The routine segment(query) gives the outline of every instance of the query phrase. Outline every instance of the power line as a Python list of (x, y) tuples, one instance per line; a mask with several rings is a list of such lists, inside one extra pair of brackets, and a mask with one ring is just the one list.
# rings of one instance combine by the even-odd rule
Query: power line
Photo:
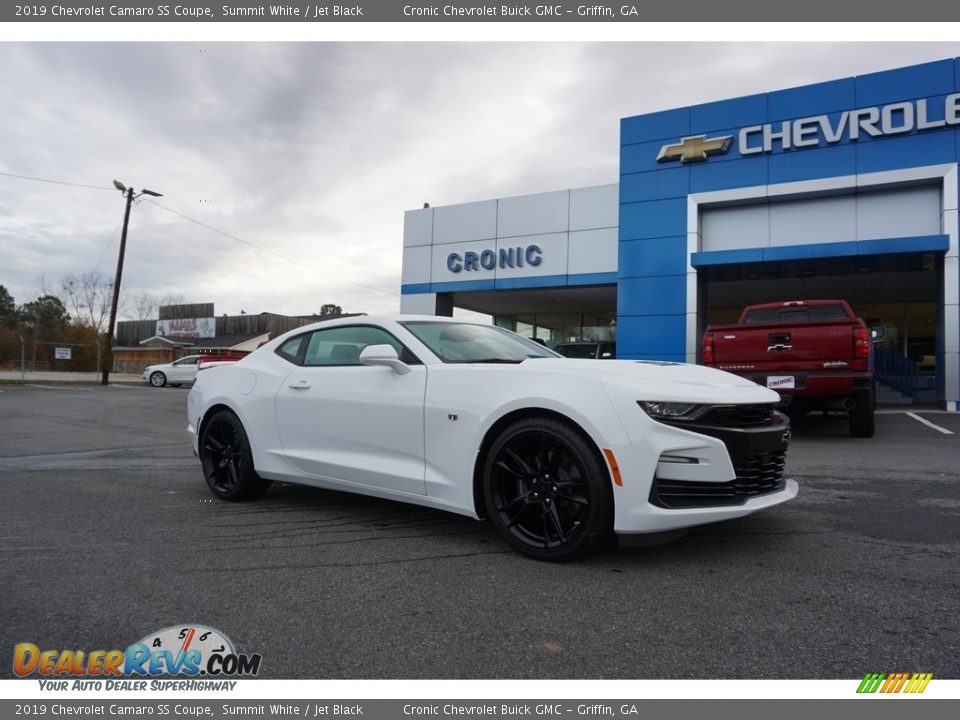
[[(204, 228), (252, 248), (299, 266), (303, 266), (301, 262), (292, 259), (281, 254), (250, 242), (178, 212), (152, 199), (147, 198), (146, 200), (168, 212)], [(115, 187), (82, 184), (45, 178), (41, 178), (0, 171), (0, 176), (61, 185), (92, 189), (114, 191)], [(315, 268), (311, 268), (316, 272), (369, 290), (397, 297), (398, 293), (375, 287)], [(96, 267), (100, 265), (106, 252), (112, 244), (116, 234), (116, 229), (113, 236), (101, 255)]]
[(64, 181), (28, 176), (5, 172), (0, 172), (0, 176), (15, 178), (54, 184), (92, 189), (103, 190), (114, 190), (113, 187), (82, 184)]
[(300, 264), (293, 260), (276, 252), (249, 242), (224, 231), (218, 229), (174, 210), (152, 199), (148, 199), (147, 201), (179, 217), (211, 231), (248, 246), (295, 264)]
[[(242, 239), (238, 237), (176, 211), (148, 197), (147, 201), (181, 218), (211, 231), (260, 251), (269, 254), (298, 266), (303, 266), (302, 261), (297, 261), (271, 250)], [(338, 279), (369, 290), (397, 297), (398, 293), (371, 286), (331, 273), (311, 267), (314, 271), (327, 276)]]
[(115, 228), (108, 243), (105, 247), (94, 268), (94, 272), (97, 271), (107, 252), (112, 245), (116, 237), (118, 231), (123, 221), (120, 221)]
[[(113, 190), (113, 187), (74, 183), (70, 182), (22, 175), (5, 172), (0, 172), (2, 176), (33, 181), (84, 188), (90, 189)], [(108, 243), (105, 247), (94, 267), (94, 272), (98, 269), (106, 253), (112, 245), (115, 239), (121, 223), (118, 223)]]

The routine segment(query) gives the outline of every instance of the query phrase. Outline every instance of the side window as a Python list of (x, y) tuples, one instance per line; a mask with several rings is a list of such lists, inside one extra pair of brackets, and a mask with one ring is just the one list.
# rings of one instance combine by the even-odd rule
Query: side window
[(301, 348), (305, 340), (309, 336), (304, 334), (286, 341), (276, 350), (276, 353), (290, 362), (297, 364)]
[(343, 326), (314, 331), (310, 336), (304, 359), (304, 366), (349, 366), (360, 365), (359, 355), (369, 345), (387, 344), (393, 346), (401, 358), (408, 356), (402, 344), (388, 332), (380, 328), (368, 326)]
[(198, 363), (199, 357), (186, 357), (175, 362), (174, 365), (179, 366), (184, 366), (197, 365)]

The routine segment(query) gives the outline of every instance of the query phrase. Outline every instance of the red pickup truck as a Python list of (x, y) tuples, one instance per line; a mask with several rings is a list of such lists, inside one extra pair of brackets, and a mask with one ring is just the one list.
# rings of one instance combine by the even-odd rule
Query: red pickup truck
[(874, 380), (871, 365), (871, 344), (867, 327), (843, 300), (810, 300), (770, 303), (750, 306), (744, 309), (737, 325), (708, 325), (702, 343), (702, 362), (706, 365), (737, 374), (779, 392), (789, 414), (801, 414), (810, 410), (845, 411), (849, 414), (850, 434), (857, 437), (871, 437), (874, 433)]

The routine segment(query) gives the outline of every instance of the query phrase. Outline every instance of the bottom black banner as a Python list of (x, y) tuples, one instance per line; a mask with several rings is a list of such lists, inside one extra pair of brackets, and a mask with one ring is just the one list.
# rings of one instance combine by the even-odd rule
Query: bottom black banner
[(908, 712), (912, 720), (933, 720), (956, 715), (960, 700), (907, 700), (911, 706), (908, 711), (903, 705), (904, 699), (889, 701), (877, 698), (854, 698), (847, 700), (775, 700), (771, 699), (701, 700), (622, 700), (598, 702), (591, 700), (424, 700), (381, 699), (377, 700), (183, 700), (159, 698), (139, 700), (72, 700), (28, 701), (0, 700), (0, 718), (126, 717), (215, 718), (257, 717), (330, 719), (335, 718), (362, 718), (366, 720), (402, 720), (406, 718), (508, 718), (512, 720), (555, 720), (559, 718), (612, 718), (616, 720), (674, 718), (768, 720), (776, 713), (777, 720), (804, 719), (835, 713), (849, 719), (898, 720)]

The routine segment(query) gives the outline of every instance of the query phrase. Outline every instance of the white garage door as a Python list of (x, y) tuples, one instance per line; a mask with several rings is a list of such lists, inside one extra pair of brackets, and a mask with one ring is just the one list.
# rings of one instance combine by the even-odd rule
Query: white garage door
[(701, 251), (707, 251), (813, 244), (942, 234), (941, 209), (942, 192), (939, 185), (923, 185), (848, 195), (810, 198), (722, 208), (704, 208), (701, 212)]

